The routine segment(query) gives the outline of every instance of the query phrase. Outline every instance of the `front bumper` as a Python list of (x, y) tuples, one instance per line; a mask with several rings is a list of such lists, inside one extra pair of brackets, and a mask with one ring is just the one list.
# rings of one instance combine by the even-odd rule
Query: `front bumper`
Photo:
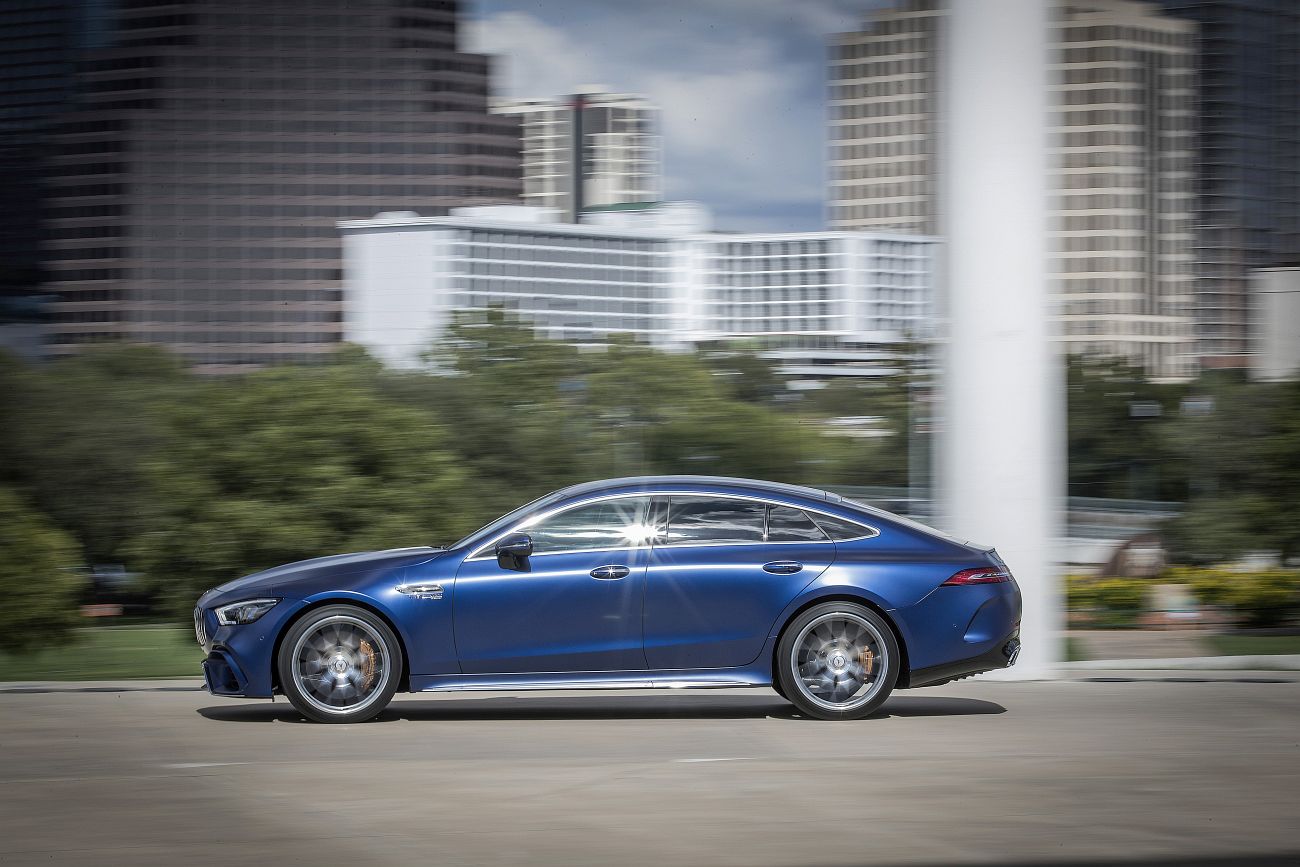
[(247, 696), (248, 680), (234, 658), (224, 651), (214, 650), (202, 663), (206, 688), (212, 695), (243, 697)]
[(304, 605), (299, 601), (285, 599), (252, 624), (230, 626), (218, 624), (214, 611), (217, 606), (234, 600), (204, 598), (194, 613), (196, 638), (207, 655), (202, 664), (206, 688), (212, 695), (253, 698), (271, 698), (275, 690), (273, 679), (276, 638), (284, 625)]

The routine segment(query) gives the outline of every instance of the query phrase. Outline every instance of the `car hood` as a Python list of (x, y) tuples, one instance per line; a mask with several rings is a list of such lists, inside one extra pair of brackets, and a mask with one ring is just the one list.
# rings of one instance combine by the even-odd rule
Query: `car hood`
[(223, 584), (208, 592), (205, 597), (223, 596), (238, 591), (268, 590), (272, 587), (302, 579), (319, 577), (331, 573), (341, 576), (354, 573), (369, 571), (376, 568), (423, 562), (445, 553), (444, 549), (429, 547), (404, 548), (326, 556), (291, 563), (254, 573)]

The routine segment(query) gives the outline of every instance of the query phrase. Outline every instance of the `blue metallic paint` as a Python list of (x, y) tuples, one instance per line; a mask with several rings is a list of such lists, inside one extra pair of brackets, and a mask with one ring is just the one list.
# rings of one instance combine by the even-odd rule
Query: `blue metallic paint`
[[(642, 596), (649, 549), (534, 555), (528, 559), (529, 572), (503, 569), (494, 558), (466, 559), (455, 576), (454, 606), (456, 642), (464, 674), (588, 671), (633, 671), (647, 668), (642, 646)], [(604, 581), (591, 577), (590, 571), (612, 563), (631, 567), (628, 577)], [(417, 673), (438, 674), (438, 669), (412, 669)]]
[[(784, 607), (829, 567), (835, 557), (835, 543), (828, 541), (817, 543), (798, 543), (656, 547), (652, 553), (644, 595), (644, 648), (648, 666), (658, 669), (724, 668), (742, 666), (757, 659), (774, 622)], [(803, 564), (803, 570), (792, 574), (770, 574), (762, 569), (767, 562), (793, 560)]]
[[(447, 549), (420, 548), (316, 558), (251, 575), (210, 591), (198, 600), (208, 638), (203, 648), (235, 672), (239, 693), (250, 698), (272, 696), (277, 641), (296, 617), (313, 605), (349, 601), (372, 609), (389, 622), (405, 647), (411, 690), (513, 688), (563, 685), (771, 684), (773, 651), (782, 628), (800, 610), (827, 598), (855, 598), (880, 610), (894, 623), (912, 670), (959, 663), (996, 649), (1020, 624), (1020, 593), (1014, 582), (960, 587), (939, 586), (959, 569), (1002, 564), (992, 549), (961, 543), (889, 515), (810, 489), (731, 479), (660, 477), (578, 485), (540, 499), (507, 522), (496, 522)], [(644, 547), (613, 551), (536, 555), (526, 560), (527, 571), (511, 571), (489, 557), (466, 559), (471, 553), (532, 515), (607, 495), (709, 492), (758, 499), (867, 524), (879, 535), (851, 541)], [(214, 608), (258, 595), (282, 600), (252, 625), (219, 626)], [(440, 601), (400, 594), (399, 584), (437, 582), (446, 589)], [(629, 576), (615, 581), (591, 578), (591, 569), (612, 563), (631, 567)], [(794, 574), (770, 574), (761, 566), (775, 560), (796, 560), (804, 567)]]

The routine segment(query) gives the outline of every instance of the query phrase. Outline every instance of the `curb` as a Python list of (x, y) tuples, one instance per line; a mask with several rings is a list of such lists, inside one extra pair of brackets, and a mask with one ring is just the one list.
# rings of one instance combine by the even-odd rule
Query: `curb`
[(1061, 663), (1060, 668), (1067, 671), (1094, 670), (1243, 670), (1270, 671), (1300, 671), (1300, 654), (1280, 654), (1275, 655), (1225, 656), (1133, 659), (1093, 660)]

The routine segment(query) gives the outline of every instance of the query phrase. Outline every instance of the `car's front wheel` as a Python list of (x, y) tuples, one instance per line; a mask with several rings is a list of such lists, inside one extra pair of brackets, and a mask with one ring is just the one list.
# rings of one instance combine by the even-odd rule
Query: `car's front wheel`
[(369, 611), (352, 605), (332, 605), (313, 610), (292, 626), (281, 643), (277, 661), (280, 687), (295, 708), (312, 721), (333, 723), (355, 723), (373, 718), (387, 706), (397, 689), (402, 663), (398, 641), (386, 624)]
[(790, 623), (783, 633), (777, 649), (777, 673), (782, 694), (806, 715), (825, 720), (845, 720), (865, 718), (879, 708), (889, 696), (898, 678), (900, 663), (900, 651), (892, 630), (879, 614), (861, 605), (838, 601), (816, 605), (803, 612)]

